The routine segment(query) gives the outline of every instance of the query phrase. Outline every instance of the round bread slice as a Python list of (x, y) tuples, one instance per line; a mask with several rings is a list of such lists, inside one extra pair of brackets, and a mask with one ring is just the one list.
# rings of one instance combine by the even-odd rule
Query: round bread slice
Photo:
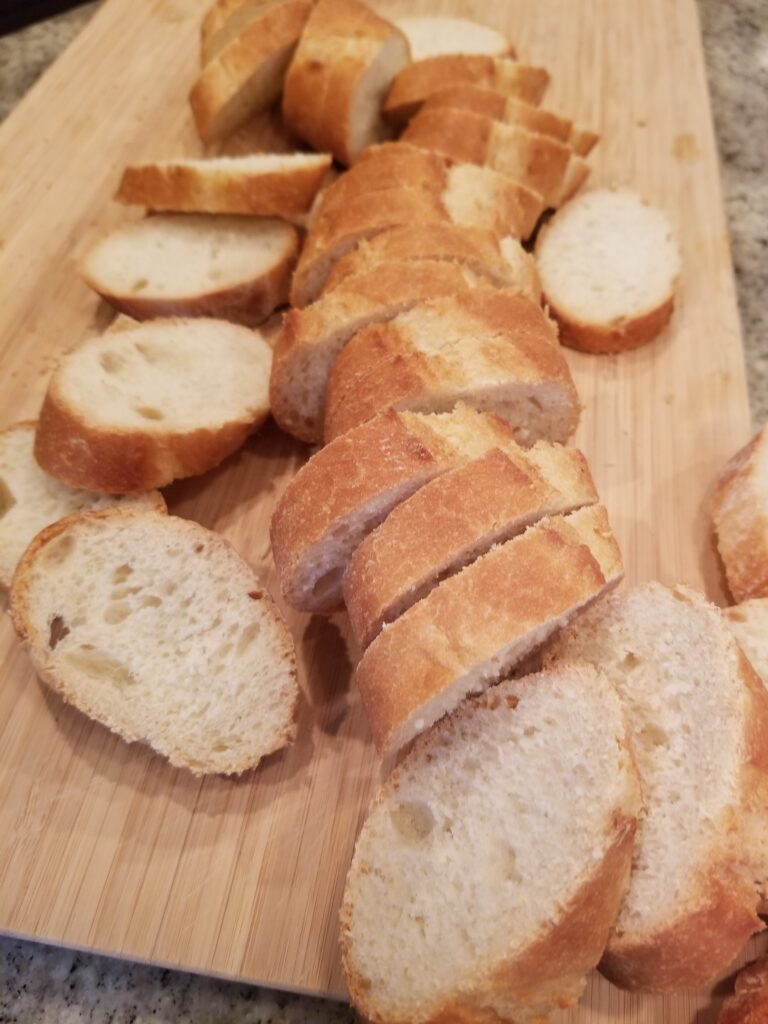
[(589, 191), (568, 203), (548, 222), (537, 239), (536, 253), (545, 301), (559, 324), (562, 343), (590, 353), (618, 352), (638, 347), (653, 339), (664, 327), (672, 314), (679, 269), (679, 252), (665, 213), (646, 204), (636, 193), (626, 189), (600, 189)]
[(89, 339), (63, 358), (52, 377), (42, 407), (36, 435), (35, 456), (43, 470), (67, 484), (108, 493), (128, 493), (166, 485), (175, 479), (205, 473), (238, 448), (264, 421), (269, 413), (268, 386), (272, 353), (263, 337), (246, 327), (209, 319), (155, 321)]
[(252, 325), (262, 322), (280, 305), (287, 302), (291, 275), (299, 253), (299, 236), (295, 227), (279, 219), (177, 213), (161, 214), (116, 229), (95, 245), (84, 258), (79, 268), (87, 283), (115, 308), (137, 319), (176, 316), (209, 316)]
[(341, 912), (341, 942), (344, 971), (350, 995), (361, 1017), (376, 1024), (436, 1024), (445, 1022), (544, 1021), (551, 1010), (574, 1005), (584, 988), (584, 975), (601, 956), (627, 880), (640, 797), (619, 699), (605, 677), (587, 667), (567, 667), (503, 684), (465, 705), (418, 741), (377, 793), (360, 833), (346, 883)]
[(764, 928), (757, 914), (768, 878), (768, 694), (713, 605), (688, 588), (649, 583), (626, 593), (612, 595), (591, 609), (560, 636), (547, 656), (548, 665), (577, 660), (598, 666), (616, 687), (627, 709), (627, 719), (644, 796), (645, 811), (638, 828), (632, 876), (600, 969), (613, 981), (630, 990), (670, 991), (707, 985), (736, 958), (751, 934)]
[(277, 609), (252, 570), (223, 537), (192, 522), (156, 513), (110, 509), (72, 516), (56, 523), (37, 536), (21, 560), (11, 591), (11, 612), (18, 635), (25, 641), (38, 674), (66, 701), (129, 741), (143, 740), (175, 764), (199, 773), (239, 774), (293, 740), (298, 688), (292, 639)]
[(28, 545), (36, 534), (54, 522), (76, 512), (114, 506), (152, 510), (163, 512), (166, 508), (164, 499), (158, 491), (148, 491), (126, 496), (100, 494), (70, 487), (53, 478), (41, 469), (33, 455), (36, 423), (29, 421), (15, 424), (0, 433), (0, 586), (9, 587), (18, 562)]
[(515, 56), (510, 41), (500, 32), (486, 25), (462, 18), (436, 17), (403, 17), (395, 21), (396, 26), (403, 32), (408, 40), (413, 61), (446, 54), (486, 54), (492, 56)]

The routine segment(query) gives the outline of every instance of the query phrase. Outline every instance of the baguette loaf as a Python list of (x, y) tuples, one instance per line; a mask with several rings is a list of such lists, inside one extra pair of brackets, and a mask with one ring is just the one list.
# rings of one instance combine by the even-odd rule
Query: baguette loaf
[(639, 823), (632, 878), (600, 969), (614, 982), (632, 990), (666, 991), (706, 985), (734, 960), (751, 934), (763, 927), (756, 914), (768, 875), (768, 694), (727, 629), (717, 609), (692, 590), (650, 583), (604, 600), (559, 637), (548, 657), (548, 664), (577, 660), (599, 665), (616, 687), (624, 702), (645, 801), (645, 814)]
[(726, 623), (754, 668), (767, 687), (768, 685), (768, 599), (756, 598), (723, 610)]
[(514, 56), (510, 42), (502, 33), (486, 25), (462, 18), (436, 17), (404, 17), (396, 20), (395, 24), (408, 39), (412, 61), (420, 61), (426, 58), (450, 54), (484, 54), (492, 56)]
[(422, 415), (388, 411), (333, 441), (310, 458), (289, 484), (274, 511), (270, 531), (273, 554), (285, 600), (297, 609), (315, 612), (332, 612), (342, 605), (341, 580), (351, 554), (368, 533), (383, 520), (392, 508), (434, 477), (495, 447), (513, 447), (513, 438), (507, 426), (497, 418), (460, 406), (452, 414)]
[(736, 978), (734, 995), (726, 999), (719, 1017), (717, 1024), (764, 1024), (768, 1019), (768, 957), (764, 956), (749, 964), (739, 972)]
[(285, 0), (285, 2), (268, 7), (248, 21), (243, 29), (205, 66), (190, 93), (189, 99), (198, 133), (205, 144), (228, 137), (255, 115), (269, 108), (280, 96), (286, 71), (313, 5), (303, 0)]
[(402, 32), (358, 0), (317, 0), (307, 22), (285, 79), (282, 106), (284, 119), (289, 129), (316, 149), (330, 151), (340, 163), (347, 165), (354, 161), (365, 146), (388, 136), (389, 130), (381, 116), (381, 103), (393, 79), (410, 60), (408, 41)]
[(128, 493), (166, 485), (175, 479), (207, 472), (235, 450), (265, 421), (269, 412), (268, 395), (271, 350), (260, 334), (224, 321), (199, 319), (158, 321), (88, 339), (63, 358), (51, 378), (39, 418), (34, 454), (42, 469), (67, 484), (107, 493)]
[(38, 534), (21, 560), (11, 591), (11, 610), (17, 633), (25, 641), (38, 674), (64, 699), (129, 742), (143, 740), (176, 765), (201, 773), (238, 773), (253, 768), (265, 756), (292, 742), (298, 691), (293, 643), (284, 622), (252, 570), (222, 537), (192, 522), (152, 512), (110, 509), (67, 517)]
[(768, 477), (768, 427), (764, 427), (727, 464), (716, 484), (712, 507), (712, 513), (718, 548), (725, 571), (728, 587), (735, 601), (740, 602), (753, 598), (768, 597), (768, 502), (765, 496)]
[(537, 305), (518, 292), (496, 290), (480, 285), (457, 296), (428, 300), (385, 324), (370, 325), (353, 337), (334, 362), (328, 382), (324, 434), (326, 442), (391, 406), (421, 412), (443, 412), (462, 400), (478, 409), (494, 411), (509, 423), (521, 443), (528, 445), (540, 439), (565, 441), (575, 432), (581, 407), (570, 373), (558, 343), (555, 326)]
[(343, 596), (358, 645), (366, 648), (384, 627), (430, 593), (437, 584), (497, 545), (511, 539), (538, 519), (568, 513), (599, 500), (585, 459), (579, 451), (540, 441), (528, 451), (498, 448), (433, 480), (392, 511), (385, 521), (360, 544), (350, 561), (343, 580)]
[(249, 23), (272, 7), (282, 4), (285, 0), (215, 0), (204, 16), (201, 26), (201, 64), (206, 65), (243, 31)]
[(573, 1006), (584, 988), (584, 976), (601, 955), (627, 879), (640, 797), (619, 700), (604, 677), (583, 667), (570, 667), (503, 684), (463, 707), (418, 741), (377, 793), (359, 835), (340, 910), (342, 958), (350, 995), (361, 1017), (376, 1024), (424, 1024), (544, 1021), (554, 1008)]
[(549, 73), (543, 68), (520, 64), (513, 60), (485, 55), (443, 55), (416, 61), (401, 71), (395, 79), (386, 97), (383, 108), (384, 116), (394, 124), (402, 126), (414, 115), (429, 96), (447, 87), (459, 84), (471, 84), (494, 90), (527, 103), (539, 105), (550, 80)]
[(544, 519), (516, 537), (496, 547), (444, 581), (380, 632), (363, 654), (354, 675), (376, 748), (383, 757), (395, 752), (460, 704), (467, 695), (483, 691), (509, 674), (515, 666), (597, 598), (620, 581), (623, 574), (621, 558), (603, 506), (591, 506), (564, 516)]
[(35, 460), (33, 453), (36, 423), (32, 422), (20, 422), (0, 432), (0, 587), (9, 588), (16, 567), (24, 551), (35, 535), (54, 522), (75, 512), (115, 506), (164, 512), (166, 507), (162, 495), (157, 491), (148, 491), (126, 496), (110, 496), (73, 488), (61, 483), (42, 471)]
[(156, 317), (197, 316), (220, 318), (255, 326), (287, 300), (292, 270), (298, 257), (299, 239), (295, 227), (277, 219), (212, 216), (201, 214), (160, 214), (115, 229), (88, 252), (79, 267), (86, 282), (116, 309), (140, 320)]
[(553, 316), (559, 321), (563, 343), (583, 351), (597, 353), (622, 351), (647, 343), (660, 332), (671, 316), (680, 258), (666, 217), (629, 190), (600, 189), (587, 192), (565, 206), (544, 227), (537, 238), (536, 251), (545, 297)]
[(329, 154), (290, 153), (286, 154), (269, 154), (201, 160), (179, 160), (130, 166), (125, 169), (115, 197), (120, 202), (143, 205), (153, 210), (207, 213), (242, 214), (294, 218), (308, 212), (332, 162)]

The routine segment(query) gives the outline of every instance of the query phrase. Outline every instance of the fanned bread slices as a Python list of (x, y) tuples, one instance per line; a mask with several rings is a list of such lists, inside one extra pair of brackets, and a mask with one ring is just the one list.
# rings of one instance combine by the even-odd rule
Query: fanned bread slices
[(679, 253), (666, 216), (628, 189), (598, 189), (589, 191), (568, 203), (545, 225), (536, 242), (536, 253), (545, 297), (553, 316), (559, 321), (562, 342), (579, 350), (596, 353), (624, 351), (648, 342), (662, 330), (672, 313), (679, 268)]
[(768, 599), (756, 598), (723, 610), (726, 623), (749, 660), (768, 688)]
[(270, 6), (247, 22), (241, 32), (233, 38), (206, 64), (190, 93), (189, 99), (198, 133), (204, 142), (208, 143), (228, 137), (256, 114), (267, 109), (279, 98), (288, 66), (313, 6), (304, 0), (286, 0), (280, 4)]
[(88, 251), (79, 268), (87, 283), (115, 308), (140, 320), (156, 317), (181, 316), (217, 317), (247, 324), (259, 324), (287, 300), (293, 268), (298, 257), (299, 239), (296, 227), (277, 219), (197, 214), (160, 214), (115, 229)]
[(467, 695), (480, 692), (509, 675), (515, 666), (608, 589), (618, 584), (623, 574), (621, 556), (609, 526), (605, 509), (599, 505), (539, 521), (520, 535), (497, 546), (436, 587), (378, 634), (363, 654), (354, 675), (376, 748), (384, 756), (395, 752), (460, 704)]
[(598, 665), (618, 690), (625, 706), (646, 809), (639, 825), (631, 880), (601, 967), (610, 980), (628, 989), (663, 991), (706, 985), (733, 961), (752, 933), (763, 928), (756, 911), (768, 877), (768, 695), (715, 608), (691, 589), (650, 583), (607, 599), (588, 612), (556, 641), (548, 663), (578, 660)]
[(286, 0), (215, 0), (204, 16), (201, 26), (201, 64), (206, 65), (230, 42), (239, 35), (251, 21), (271, 8), (282, 4)]
[(27, 546), (36, 534), (54, 522), (75, 512), (115, 506), (165, 512), (165, 503), (159, 491), (148, 491), (126, 496), (112, 496), (71, 488), (45, 473), (36, 462), (33, 453), (36, 423), (32, 422), (20, 422), (0, 432), (0, 586), (8, 588), (19, 560)]
[(192, 522), (156, 513), (112, 509), (65, 518), (37, 535), (22, 559), (11, 590), (11, 610), (17, 633), (26, 642), (37, 672), (63, 699), (129, 741), (143, 740), (175, 764), (199, 773), (239, 773), (254, 767), (265, 756), (292, 742), (298, 691), (293, 643), (278, 611), (254, 573), (223, 537)]
[(393, 79), (410, 60), (408, 41), (401, 31), (358, 0), (317, 0), (307, 22), (285, 79), (282, 104), (284, 120), (289, 129), (316, 149), (330, 151), (339, 162), (347, 165), (353, 162), (364, 147), (388, 136), (391, 132), (381, 117), (381, 103)]
[(412, 61), (419, 61), (426, 58), (449, 54), (486, 54), (492, 56), (514, 56), (509, 39), (500, 32), (486, 25), (462, 18), (420, 16), (396, 19), (395, 24), (408, 39)]
[(514, 446), (510, 430), (500, 419), (460, 406), (451, 413), (433, 416), (388, 411), (331, 442), (312, 457), (290, 482), (274, 511), (270, 531), (273, 554), (285, 599), (296, 609), (317, 612), (332, 612), (342, 605), (341, 580), (351, 555), (363, 538), (384, 519), (393, 507), (436, 476), (495, 447), (505, 448)]
[(712, 513), (718, 548), (724, 567), (729, 590), (737, 603), (752, 598), (768, 597), (768, 427), (765, 427), (731, 458), (717, 482), (712, 503)]
[(640, 795), (619, 700), (604, 676), (586, 668), (571, 666), (504, 684), (465, 705), (417, 743), (378, 791), (363, 825), (347, 878), (341, 913), (342, 958), (350, 997), (363, 1019), (380, 1024), (457, 1022), (544, 1021), (550, 1011), (575, 1005), (585, 985), (584, 975), (599, 960), (627, 880)]
[(360, 544), (350, 561), (343, 580), (344, 599), (355, 637), (362, 648), (367, 647), (383, 628), (424, 597), (445, 577), (452, 575), (497, 544), (504, 543), (541, 518), (568, 513), (599, 500), (585, 459), (580, 451), (540, 441), (530, 449), (498, 448), (433, 480), (393, 510), (383, 523)]
[(142, 205), (153, 210), (207, 213), (248, 214), (272, 217), (296, 217), (308, 212), (332, 162), (329, 154), (291, 153), (287, 154), (268, 154), (195, 160), (177, 160), (129, 166), (125, 170), (115, 197), (120, 202)]
[[(424, 259), (381, 263), (368, 270), (348, 277), (334, 290), (323, 294), (316, 302), (302, 309), (291, 309), (285, 316), (275, 345), (270, 386), (270, 403), (273, 416), (283, 429), (302, 440), (315, 443), (322, 442), (326, 388), (334, 360), (352, 336), (369, 325), (388, 321), (419, 303), (435, 297), (461, 294), (479, 281), (471, 269), (446, 261)], [(536, 301), (535, 280), (531, 274), (531, 260), (521, 248), (519, 290)]]
[(386, 97), (383, 108), (384, 116), (397, 125), (403, 125), (414, 115), (429, 96), (449, 86), (470, 84), (492, 89), (505, 95), (535, 105), (540, 103), (550, 81), (549, 73), (543, 68), (521, 64), (513, 60), (485, 55), (453, 55), (437, 56), (415, 61), (397, 75)]
[(573, 152), (569, 146), (550, 136), (526, 130), (518, 124), (509, 125), (466, 109), (444, 107), (436, 109), (422, 109), (412, 120), (403, 134), (403, 141), (438, 152), (452, 159), (485, 166), (507, 175), (540, 194), (546, 206), (555, 206), (561, 196), (563, 183)]
[(551, 137), (570, 146), (577, 155), (587, 156), (600, 137), (590, 130), (575, 127), (571, 120), (531, 104), (506, 96), (499, 92), (473, 85), (461, 84), (446, 88), (428, 97), (421, 108), (423, 112), (448, 108), (463, 109), (511, 125), (517, 125), (530, 131)]
[(724, 1002), (717, 1024), (764, 1024), (768, 1019), (768, 957), (764, 956), (749, 964), (738, 973), (735, 984), (735, 993)]
[(324, 435), (326, 442), (391, 406), (421, 412), (447, 412), (459, 401), (497, 414), (509, 423), (520, 443), (528, 445), (540, 439), (565, 442), (576, 429), (580, 413), (578, 395), (558, 342), (555, 327), (538, 305), (517, 292), (479, 285), (457, 296), (429, 300), (387, 322), (366, 327), (351, 339), (334, 362), (327, 387)]
[(268, 385), (272, 353), (264, 339), (254, 331), (224, 321), (194, 319), (156, 321), (88, 339), (62, 358), (49, 383), (37, 429), (34, 455), (44, 470), (71, 486), (109, 493), (128, 493), (163, 486), (175, 479), (204, 473), (233, 452), (263, 423), (269, 413)]

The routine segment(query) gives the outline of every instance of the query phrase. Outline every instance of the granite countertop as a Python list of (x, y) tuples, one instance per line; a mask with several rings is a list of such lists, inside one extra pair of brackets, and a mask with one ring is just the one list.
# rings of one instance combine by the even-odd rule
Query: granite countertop
[[(0, 938), (0, 1024), (19, 1022), (26, 1024), (146, 1024), (211, 1024), (225, 1020), (232, 1024), (250, 1024), (353, 1021), (354, 1016), (346, 1006), (101, 957)], [(699, 0), (710, 91), (721, 157), (724, 194), (731, 236), (745, 346), (753, 420), (757, 426), (768, 420), (768, 346), (764, 343), (768, 306), (768, 152), (768, 0)], [(98, 4), (90, 3), (0, 39), (0, 116), (1, 120), (89, 18)]]

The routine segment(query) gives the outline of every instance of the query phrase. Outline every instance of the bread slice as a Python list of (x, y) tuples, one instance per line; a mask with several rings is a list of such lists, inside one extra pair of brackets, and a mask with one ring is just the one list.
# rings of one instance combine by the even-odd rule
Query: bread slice
[(544, 68), (521, 64), (511, 59), (479, 55), (454, 54), (437, 56), (415, 61), (400, 72), (394, 80), (383, 105), (384, 116), (394, 124), (402, 126), (414, 115), (429, 96), (449, 86), (469, 84), (491, 89), (524, 102), (539, 105), (551, 78)]
[(361, 1017), (377, 1024), (513, 1021), (544, 1021), (551, 1010), (573, 1006), (584, 988), (584, 974), (598, 961), (627, 881), (640, 796), (619, 700), (605, 677), (584, 667), (570, 667), (503, 684), (460, 709), (416, 743), (376, 795), (360, 833), (346, 883), (341, 912), (342, 959), (349, 993)]
[[(291, 309), (285, 316), (275, 346), (270, 385), (270, 404), (274, 418), (283, 429), (302, 440), (313, 443), (322, 442), (326, 388), (334, 360), (353, 335), (367, 326), (385, 322), (430, 298), (460, 294), (479, 281), (471, 268), (447, 261), (423, 259), (382, 263), (347, 278), (334, 290), (323, 294), (317, 301), (303, 309)], [(519, 247), (519, 290), (536, 301), (535, 280), (530, 257)], [(508, 275), (512, 277), (512, 266), (508, 264)]]
[(389, 624), (430, 593), (440, 581), (457, 572), (496, 545), (507, 541), (541, 518), (568, 513), (599, 500), (585, 458), (579, 451), (540, 441), (529, 450), (496, 449), (433, 480), (392, 511), (385, 521), (360, 544), (351, 559), (341, 587), (357, 643), (364, 649)]
[(401, 31), (358, 0), (317, 0), (308, 20), (285, 79), (282, 106), (284, 119), (289, 129), (316, 149), (330, 151), (341, 164), (350, 165), (364, 147), (389, 136), (392, 131), (381, 118), (381, 103), (393, 79), (410, 60), (408, 41)]
[(536, 106), (505, 95), (494, 90), (468, 84), (458, 84), (439, 91), (428, 97), (421, 108), (423, 112), (447, 108), (461, 109), (511, 125), (518, 125), (526, 130), (548, 136), (569, 145), (577, 155), (587, 156), (600, 137), (589, 129), (576, 128), (571, 120)]
[(377, 750), (383, 756), (391, 755), (460, 704), (468, 694), (478, 693), (509, 675), (512, 668), (623, 577), (620, 552), (611, 533), (605, 509), (598, 505), (540, 521), (518, 536), (494, 548), (439, 585), (380, 632), (363, 653), (354, 676)]
[(495, 447), (507, 448), (514, 444), (510, 430), (500, 419), (460, 406), (450, 414), (436, 415), (386, 412), (332, 442), (314, 455), (290, 482), (275, 509), (270, 530), (273, 554), (285, 600), (297, 609), (315, 612), (332, 612), (342, 606), (341, 579), (354, 549), (386, 516), (393, 507), (436, 476)]
[(223, 537), (189, 521), (152, 512), (110, 509), (67, 517), (37, 535), (21, 560), (11, 591), (11, 612), (18, 635), (25, 641), (37, 672), (63, 699), (130, 742), (144, 741), (176, 765), (197, 773), (239, 773), (255, 767), (262, 758), (293, 741), (298, 689), (293, 642), (279, 613), (252, 570)]
[(748, 659), (763, 681), (768, 687), (768, 598), (756, 598), (722, 610), (727, 624)]
[(484, 54), (492, 56), (514, 56), (512, 45), (507, 37), (489, 26), (463, 18), (423, 16), (398, 18), (394, 24), (404, 33), (408, 41), (412, 60), (419, 61), (427, 58), (449, 54)]
[(768, 693), (739, 649), (716, 608), (688, 588), (649, 583), (600, 603), (557, 640), (548, 662), (584, 661), (601, 667), (623, 698), (645, 801), (645, 812), (639, 825), (631, 881), (600, 969), (613, 981), (628, 989), (662, 991), (708, 985), (738, 954), (750, 935), (763, 927), (756, 912), (768, 872)]
[(296, 153), (287, 154), (267, 154), (199, 160), (178, 160), (130, 166), (125, 169), (115, 197), (120, 202), (142, 205), (154, 210), (201, 213), (247, 214), (293, 218), (308, 212), (333, 160), (329, 154)]
[(39, 418), (34, 454), (42, 469), (66, 484), (107, 493), (129, 493), (166, 485), (174, 479), (205, 473), (237, 449), (265, 420), (269, 412), (268, 395), (271, 349), (260, 335), (244, 327), (208, 319), (156, 321), (88, 339), (62, 358), (50, 381)]
[(52, 523), (75, 512), (113, 506), (152, 510), (163, 512), (166, 508), (162, 494), (153, 490), (126, 496), (112, 496), (71, 488), (43, 472), (35, 460), (33, 453), (36, 423), (30, 421), (18, 423), (0, 432), (0, 587), (9, 588), (17, 565), (24, 551), (36, 534)]
[(630, 189), (605, 189), (590, 190), (568, 204), (546, 224), (537, 238), (536, 251), (546, 301), (559, 324), (563, 343), (579, 350), (596, 353), (622, 351), (647, 343), (661, 331), (671, 316), (679, 268), (679, 254), (666, 215), (646, 203)]
[(768, 956), (763, 956), (749, 964), (739, 972), (736, 978), (734, 995), (725, 1000), (717, 1024), (761, 1024), (768, 1019)]
[(509, 423), (521, 444), (529, 445), (540, 439), (565, 442), (577, 428), (580, 411), (578, 396), (557, 339), (555, 327), (539, 307), (517, 291), (493, 289), (480, 285), (460, 295), (430, 300), (384, 324), (374, 324), (356, 334), (339, 355), (332, 368), (327, 388), (324, 434), (326, 442), (391, 406), (421, 412), (444, 412), (461, 400), (479, 409), (495, 412)]
[(249, 23), (269, 9), (283, 3), (285, 0), (215, 0), (206, 13), (201, 24), (201, 64), (206, 65), (243, 31)]
[(190, 92), (189, 100), (198, 133), (203, 142), (210, 143), (228, 137), (255, 115), (268, 109), (280, 96), (286, 72), (313, 5), (303, 0), (285, 0), (285, 2), (267, 8), (246, 23), (244, 28), (205, 66)]
[(291, 274), (298, 256), (299, 238), (295, 227), (281, 220), (195, 214), (160, 214), (115, 229), (88, 251), (79, 268), (87, 283), (115, 308), (137, 319), (174, 316), (202, 316), (220, 318), (253, 325), (262, 322), (280, 305), (287, 301)]
[(716, 483), (712, 505), (712, 515), (718, 547), (725, 571), (728, 587), (735, 601), (740, 602), (753, 598), (768, 597), (768, 426), (764, 428), (730, 459)]
[(404, 141), (435, 151), (455, 160), (487, 166), (509, 176), (542, 196), (546, 206), (554, 206), (560, 193), (562, 184), (572, 153), (570, 147), (550, 136), (526, 130), (518, 124), (508, 125), (469, 110), (450, 107), (443, 107), (436, 109), (423, 109), (414, 117), (403, 134)]

